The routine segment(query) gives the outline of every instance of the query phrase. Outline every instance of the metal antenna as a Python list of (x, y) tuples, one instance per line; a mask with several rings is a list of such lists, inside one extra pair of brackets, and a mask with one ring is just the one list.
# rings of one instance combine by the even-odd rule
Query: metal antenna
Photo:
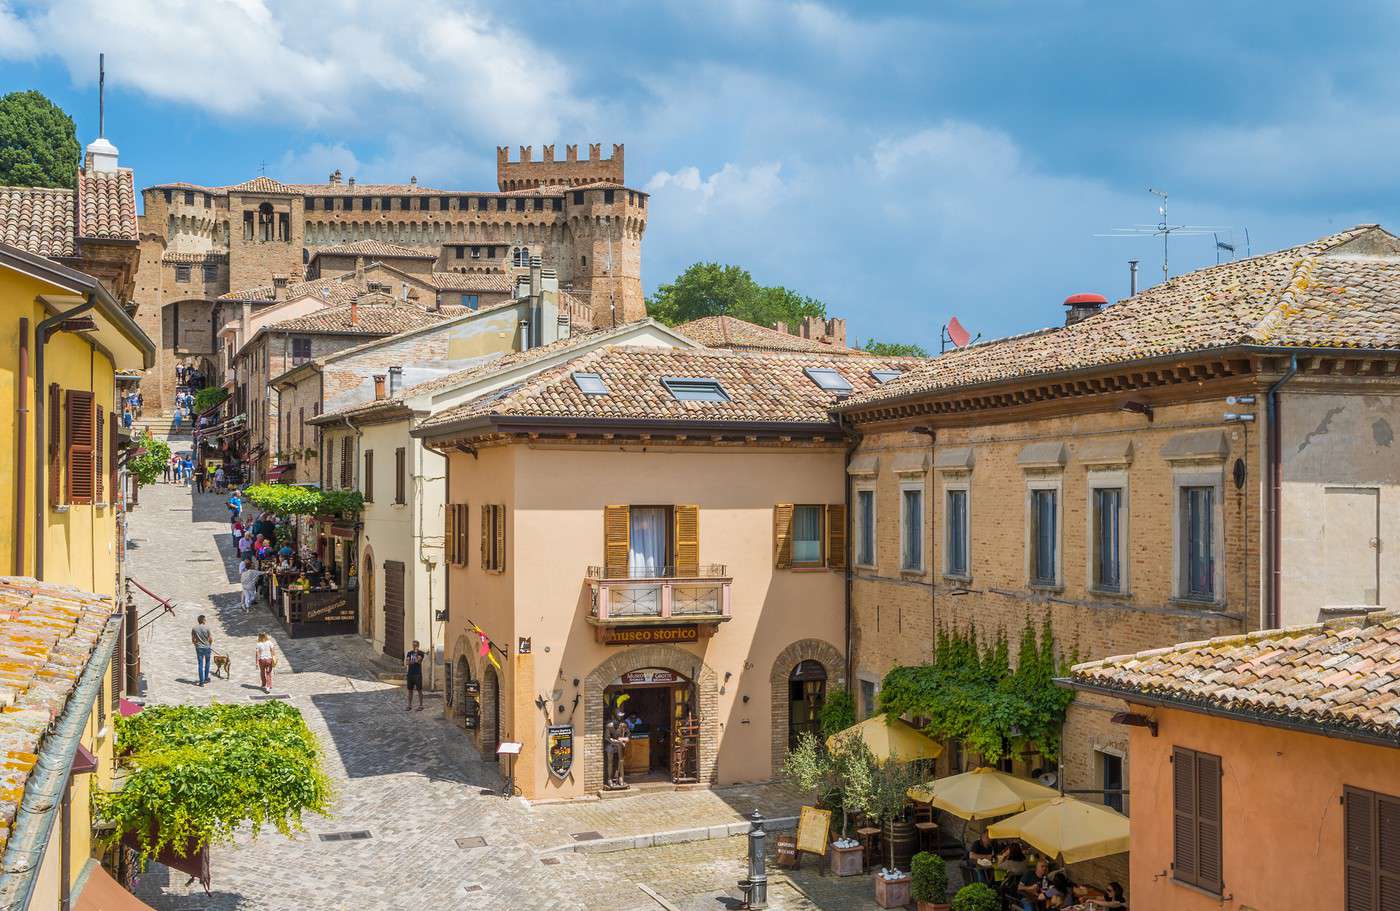
[(99, 53), (99, 138), (105, 137), (105, 53)]
[(1097, 234), (1093, 236), (1122, 238), (1161, 237), (1163, 244), (1162, 272), (1164, 283), (1169, 277), (1169, 242), (1172, 235), (1189, 236), (1196, 236), (1231, 230), (1226, 226), (1171, 225), (1168, 220), (1168, 192), (1149, 187), (1147, 191), (1161, 199), (1158, 209), (1159, 221), (1156, 225), (1135, 225), (1110, 229), (1113, 233)]

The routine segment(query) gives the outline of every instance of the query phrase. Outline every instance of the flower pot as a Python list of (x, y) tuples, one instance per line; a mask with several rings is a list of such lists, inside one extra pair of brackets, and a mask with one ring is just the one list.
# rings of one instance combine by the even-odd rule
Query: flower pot
[(839, 847), (833, 844), (829, 848), (828, 856), (829, 862), (829, 869), (832, 874), (839, 877), (844, 876), (860, 875), (863, 871), (863, 848), (859, 844), (849, 847)]
[(916, 900), (917, 911), (950, 911), (951, 905), (947, 903), (938, 903), (928, 902), (921, 900)]
[(874, 875), (875, 891), (875, 899), (878, 906), (882, 908), (899, 908), (907, 906), (911, 899), (911, 877), (907, 874), (895, 879), (887, 879), (877, 871)]

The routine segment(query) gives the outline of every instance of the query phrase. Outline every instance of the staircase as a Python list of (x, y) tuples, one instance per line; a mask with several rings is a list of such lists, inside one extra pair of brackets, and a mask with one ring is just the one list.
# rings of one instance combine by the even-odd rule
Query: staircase
[(192, 441), (190, 421), (185, 420), (177, 432), (173, 426), (173, 413), (160, 414), (148, 410), (133, 422), (133, 432), (139, 430), (149, 434), (153, 437), (173, 442), (178, 441)]

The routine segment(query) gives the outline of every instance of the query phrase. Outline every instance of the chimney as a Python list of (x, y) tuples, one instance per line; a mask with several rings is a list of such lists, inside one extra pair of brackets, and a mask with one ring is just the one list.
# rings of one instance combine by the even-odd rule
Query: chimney
[(1129, 260), (1130, 272), (1130, 297), (1135, 296), (1137, 291), (1138, 260)]
[(273, 301), (281, 301), (285, 299), (288, 285), (288, 277), (284, 274), (274, 274), (272, 278), (273, 296)]
[(99, 137), (86, 147), (84, 165), (85, 169), (97, 173), (107, 173), (116, 172), (118, 165), (118, 149), (109, 141), (103, 137)]
[(352, 177), (348, 178), (348, 186), (353, 188), (356, 182), (356, 178), (352, 176)]
[(388, 376), (388, 393), (391, 397), (398, 394), (402, 387), (402, 380), (403, 370), (402, 366), (390, 366)]
[(385, 380), (385, 376), (381, 374), (377, 374), (372, 377), (374, 385), (374, 396), (375, 400), (382, 400), (386, 398)]
[(351, 300), (350, 308), (349, 321), (351, 326), (358, 326), (358, 296), (357, 296)]
[(354, 281), (356, 288), (362, 291), (366, 289), (366, 283), (364, 265), (364, 257), (357, 255), (355, 263)]
[(531, 326), (528, 316), (520, 321), (520, 348), (521, 352), (530, 350), (531, 346), (530, 341), (530, 336)]
[(785, 334), (790, 334), (786, 322), (782, 321), (778, 321), (773, 325), (773, 329), (778, 332)]
[(417, 180), (416, 175), (410, 177), (410, 186), (417, 187)]
[(329, 175), (328, 182), (332, 186), (340, 184), (342, 175), (340, 170), (338, 168)]
[(1069, 326), (1095, 315), (1108, 303), (1104, 295), (1093, 293), (1081, 293), (1069, 296), (1064, 300), (1064, 305), (1067, 309), (1064, 325)]

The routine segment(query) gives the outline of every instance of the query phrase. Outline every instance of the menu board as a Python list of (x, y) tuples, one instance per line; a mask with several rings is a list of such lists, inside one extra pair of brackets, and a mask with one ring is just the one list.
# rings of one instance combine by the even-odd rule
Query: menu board
[(797, 838), (797, 851), (825, 855), (827, 846), (832, 811), (806, 806), (802, 806), (800, 813)]

